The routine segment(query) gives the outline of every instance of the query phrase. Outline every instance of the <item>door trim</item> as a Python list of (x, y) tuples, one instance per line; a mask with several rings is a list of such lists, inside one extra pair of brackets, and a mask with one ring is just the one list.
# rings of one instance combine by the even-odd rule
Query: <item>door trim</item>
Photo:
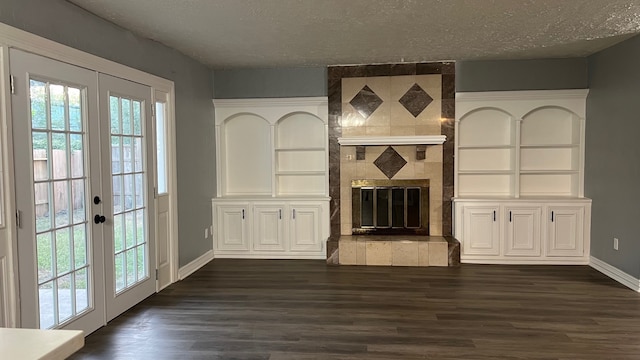
[(169, 93), (168, 128), (168, 151), (171, 161), (168, 170), (171, 182), (170, 187), (172, 199), (170, 213), (170, 219), (173, 230), (170, 239), (175, 255), (171, 260), (171, 275), (172, 283), (178, 281), (178, 256), (177, 187), (175, 125), (175, 85), (173, 81), (108, 60), (5, 24), (0, 22), (0, 54), (2, 58), (0, 73), (0, 130), (2, 140), (0, 152), (4, 172), (1, 184), (4, 195), (5, 225), (0, 228), (0, 239), (6, 236), (8, 245), (7, 274), (5, 308), (7, 327), (20, 327), (20, 301), (18, 291), (17, 237), (14, 216), (16, 211), (13, 150), (10, 83), (10, 65), (8, 60), (9, 48), (14, 48), (29, 52), (80, 67), (147, 85), (153, 89)]

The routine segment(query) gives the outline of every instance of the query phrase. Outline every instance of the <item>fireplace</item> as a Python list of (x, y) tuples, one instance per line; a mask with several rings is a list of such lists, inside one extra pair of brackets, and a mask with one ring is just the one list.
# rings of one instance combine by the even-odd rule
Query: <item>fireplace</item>
[(371, 180), (355, 180), (351, 181), (352, 197), (352, 235), (429, 235), (429, 179), (415, 180), (383, 180), (373, 179)]
[[(327, 243), (328, 262), (332, 264), (354, 265), (441, 266), (458, 263), (456, 242), (451, 236), (451, 198), (453, 194), (453, 167), (455, 90), (454, 63), (449, 63), (379, 65), (330, 67), (328, 71), (329, 85), (329, 191), (331, 198), (331, 238)], [(395, 181), (409, 181), (403, 184)]]

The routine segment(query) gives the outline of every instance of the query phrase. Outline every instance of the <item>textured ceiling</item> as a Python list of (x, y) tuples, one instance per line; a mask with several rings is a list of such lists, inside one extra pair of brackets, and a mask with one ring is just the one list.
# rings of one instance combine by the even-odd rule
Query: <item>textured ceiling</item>
[(161, 42), (215, 68), (266, 67), (413, 62), (444, 60), (556, 58), (586, 56), (640, 32), (640, 0), (300, 0), (67, 0), (139, 35)]

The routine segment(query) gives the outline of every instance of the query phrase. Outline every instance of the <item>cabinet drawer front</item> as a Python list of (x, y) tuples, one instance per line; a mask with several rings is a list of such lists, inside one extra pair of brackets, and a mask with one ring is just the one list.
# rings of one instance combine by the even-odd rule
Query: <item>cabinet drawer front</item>
[(499, 207), (473, 207), (465, 207), (463, 211), (463, 242), (462, 246), (463, 254), (468, 255), (500, 255), (499, 242), (499, 229), (498, 225)]
[(291, 212), (290, 241), (290, 250), (293, 251), (305, 252), (312, 251), (314, 252), (322, 250), (322, 244), (320, 240), (320, 207), (312, 206), (304, 207), (292, 206)]
[(217, 248), (220, 250), (249, 250), (249, 245), (246, 225), (247, 212), (245, 207), (239, 206), (219, 206), (217, 209), (217, 219), (218, 235), (216, 240)]
[(584, 256), (584, 207), (559, 207), (549, 206), (549, 226), (547, 252), (548, 256)]
[(541, 225), (540, 220), (542, 211), (541, 207), (523, 208), (517, 208), (505, 207), (505, 256), (541, 256)]
[(256, 206), (254, 208), (254, 221), (253, 242), (252, 240), (253, 249), (259, 251), (285, 251), (285, 241), (283, 221), (284, 207), (274, 206)]

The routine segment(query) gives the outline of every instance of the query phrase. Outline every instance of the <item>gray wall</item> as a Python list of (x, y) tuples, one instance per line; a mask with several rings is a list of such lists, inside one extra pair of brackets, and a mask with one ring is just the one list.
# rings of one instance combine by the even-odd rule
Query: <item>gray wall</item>
[(273, 68), (251, 69), (213, 70), (212, 75), (214, 86), (214, 98), (218, 99), (233, 98), (263, 98), (286, 97), (304, 97), (327, 96), (327, 67), (299, 67), (297, 68)]
[(563, 59), (513, 60), (487, 61), (456, 61), (456, 92), (493, 91), (526, 90), (582, 89), (588, 87), (588, 67), (586, 58), (569, 58)]
[[(640, 140), (640, 40), (637, 36), (589, 57), (589, 86), (590, 90), (587, 103), (585, 185), (585, 195), (593, 199), (592, 212), (591, 255), (608, 263), (640, 279)], [(613, 250), (613, 237), (619, 238), (619, 251)]]
[(212, 248), (212, 240), (203, 238), (204, 229), (211, 224), (211, 212), (210, 199), (215, 193), (215, 179), (213, 109), (211, 99), (213, 94), (210, 71), (207, 67), (159, 43), (140, 38), (63, 0), (0, 0), (0, 22), (13, 26), (61, 43), (129, 66), (174, 81), (176, 90), (176, 125), (178, 186), (179, 250), (180, 265), (184, 265)]

